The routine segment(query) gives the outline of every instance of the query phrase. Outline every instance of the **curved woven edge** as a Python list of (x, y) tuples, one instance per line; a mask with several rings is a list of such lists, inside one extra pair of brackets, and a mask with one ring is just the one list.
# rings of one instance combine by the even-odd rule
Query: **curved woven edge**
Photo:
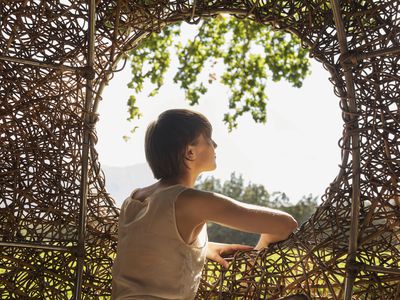
[[(355, 297), (395, 299), (399, 297), (399, 183), (398, 145), (399, 119), (399, 1), (365, 1), (361, 3), (341, 3), (341, 19), (347, 50), (343, 52), (336, 35), (331, 3), (326, 1), (275, 1), (215, 1), (211, 3), (197, 0), (194, 8), (190, 2), (101, 1), (97, 3), (94, 69), (86, 68), (89, 7), (84, 1), (62, 1), (58, 4), (17, 1), (1, 4), (0, 71), (0, 116), (1, 167), (0, 192), (2, 250), (0, 291), (7, 300), (17, 297), (37, 298), (48, 294), (54, 299), (64, 299), (76, 293), (76, 271), (78, 257), (84, 254), (82, 296), (90, 298), (110, 295), (111, 267), (116, 248), (118, 209), (105, 190), (104, 179), (96, 154), (95, 112), (105, 83), (111, 78), (118, 59), (152, 31), (157, 31), (169, 23), (182, 21), (194, 22), (223, 12), (271, 25), (277, 30), (286, 30), (298, 35), (313, 56), (330, 72), (335, 94), (340, 98), (340, 106), (343, 112), (344, 130), (339, 145), (342, 150), (342, 162), (340, 172), (322, 197), (323, 203), (309, 221), (286, 241), (272, 246), (258, 254), (253, 252), (238, 252), (232, 259), (231, 268), (225, 273), (214, 262), (207, 262), (197, 298), (274, 298), (301, 292), (318, 299), (338, 299), (343, 297), (346, 273), (356, 275), (353, 290)], [(78, 251), (79, 214), (83, 140), (83, 132), (89, 132), (86, 252)], [(354, 261), (348, 262), (348, 256), (351, 208), (354, 189), (359, 191), (359, 229), (357, 233), (358, 247)], [(91, 75), (93, 102), (89, 110), (83, 108)], [(85, 115), (90, 115), (90, 123), (82, 123)], [(360, 154), (359, 166), (354, 159), (356, 153)], [(355, 186), (353, 180), (359, 176), (359, 183)]]

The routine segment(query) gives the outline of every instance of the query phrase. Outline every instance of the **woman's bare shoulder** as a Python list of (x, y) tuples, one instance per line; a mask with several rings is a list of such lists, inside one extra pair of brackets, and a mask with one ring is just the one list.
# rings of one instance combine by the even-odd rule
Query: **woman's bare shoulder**
[(180, 195), (185, 198), (189, 198), (201, 200), (202, 199), (208, 199), (212, 198), (216, 199), (221, 198), (230, 198), (221, 194), (214, 192), (203, 190), (195, 188), (186, 188)]
[(205, 206), (208, 206), (208, 209), (213, 209), (219, 203), (226, 201), (236, 201), (228, 197), (218, 193), (199, 189), (195, 188), (186, 188), (179, 194), (177, 198), (177, 202), (182, 202), (186, 209), (193, 211), (197, 211), (207, 209)]

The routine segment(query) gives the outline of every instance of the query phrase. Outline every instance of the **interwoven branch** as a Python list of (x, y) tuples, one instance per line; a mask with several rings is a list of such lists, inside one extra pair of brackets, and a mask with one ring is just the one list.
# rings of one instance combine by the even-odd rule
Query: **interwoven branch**
[[(355, 275), (351, 286), (355, 299), (400, 299), (400, 184), (400, 60), (400, 0), (335, 1), (317, 0), (310, 1), (224, 0), (203, 1), (107, 0), (96, 2), (94, 68), (88, 67), (88, 48), (89, 12), (88, 1), (0, 1), (0, 234), (1, 238), (0, 293), (3, 299), (68, 299), (75, 293), (78, 257), (84, 256), (82, 290), (82, 299), (97, 299), (111, 294), (111, 268), (116, 249), (118, 210), (107, 192), (95, 147), (97, 140), (95, 129), (97, 107), (103, 90), (125, 52), (135, 47), (147, 36), (174, 22), (196, 23), (202, 18), (224, 13), (270, 25), (276, 30), (285, 30), (298, 36), (311, 53), (330, 73), (334, 92), (340, 99), (343, 121), (343, 134), (338, 143), (343, 156), (339, 172), (322, 196), (323, 202), (314, 215), (286, 241), (273, 245), (259, 253), (253, 251), (239, 252), (230, 258), (231, 265), (227, 272), (210, 260), (205, 267), (197, 298), (242, 299), (272, 299), (300, 292), (317, 299), (342, 299), (345, 292), (345, 276)], [(84, 142), (89, 146), (88, 159), (86, 232), (84, 248), (78, 247), (79, 222)], [(358, 211), (352, 218), (357, 220), (355, 252), (349, 256), (351, 209), (355, 194), (359, 199)], [(340, 13), (337, 18), (344, 27), (340, 39), (332, 10), (333, 2), (340, 4)], [(89, 108), (83, 107), (87, 93), (94, 93)]]

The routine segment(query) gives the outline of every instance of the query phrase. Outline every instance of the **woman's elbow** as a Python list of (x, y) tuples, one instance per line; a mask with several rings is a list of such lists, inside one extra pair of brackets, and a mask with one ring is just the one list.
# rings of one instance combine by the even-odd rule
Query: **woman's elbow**
[(287, 236), (288, 236), (292, 233), (298, 228), (298, 224), (296, 220), (291, 216), (288, 217), (287, 226)]
[(285, 219), (283, 228), (281, 229), (282, 231), (281, 233), (282, 239), (286, 239), (298, 228), (298, 224), (297, 222), (292, 216), (288, 215)]
[(293, 219), (292, 215), (290, 219), (291, 219), (292, 232), (296, 230), (298, 227), (298, 223), (294, 217)]

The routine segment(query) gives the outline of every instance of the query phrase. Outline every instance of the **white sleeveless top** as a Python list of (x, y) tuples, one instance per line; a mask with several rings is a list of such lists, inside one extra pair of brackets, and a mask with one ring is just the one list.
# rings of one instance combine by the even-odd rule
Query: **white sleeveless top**
[(178, 195), (187, 188), (179, 183), (168, 187), (154, 193), (142, 202), (129, 197), (123, 202), (119, 218), (118, 241), (117, 253), (112, 270), (112, 300), (133, 299), (194, 299), (200, 282), (202, 270), (205, 262), (208, 239), (207, 230), (207, 224), (204, 224), (196, 240), (191, 244), (185, 243), (178, 231), (175, 216), (175, 201)]

